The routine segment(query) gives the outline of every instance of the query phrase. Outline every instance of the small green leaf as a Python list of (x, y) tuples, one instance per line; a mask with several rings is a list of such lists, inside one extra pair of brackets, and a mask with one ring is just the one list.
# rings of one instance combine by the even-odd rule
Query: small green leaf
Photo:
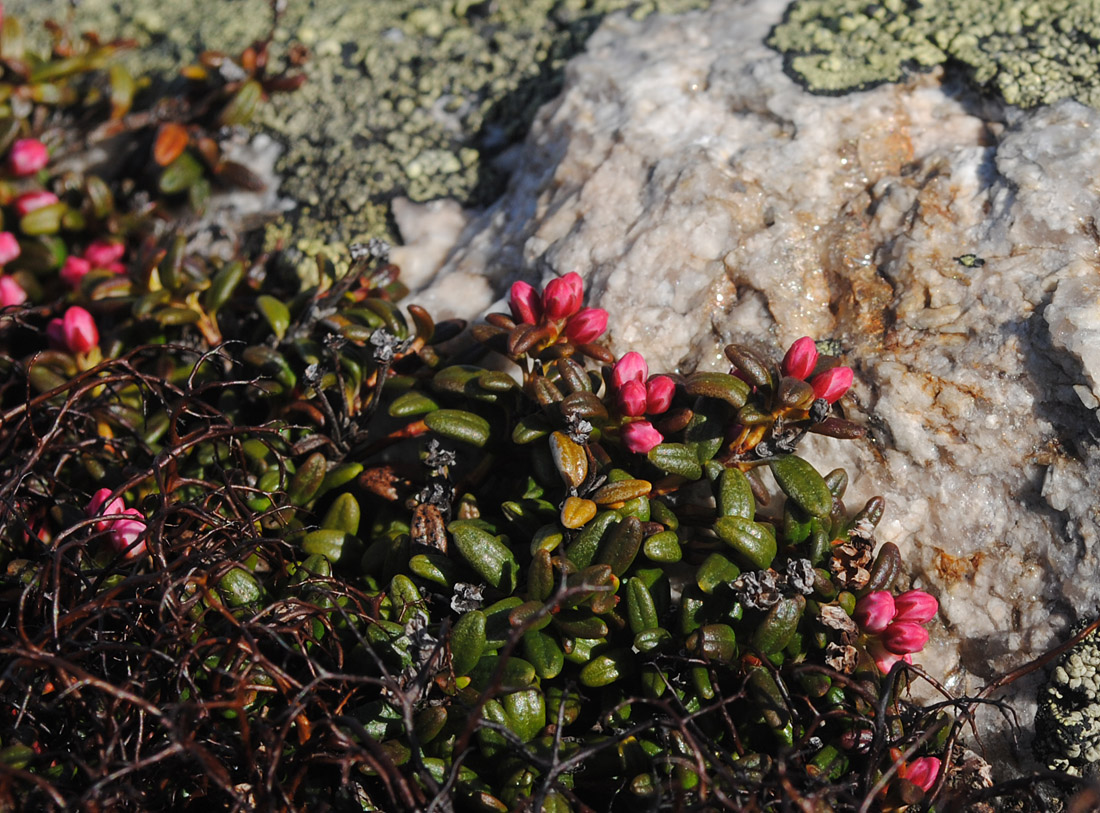
[(245, 278), (245, 268), (243, 262), (235, 261), (226, 264), (213, 275), (210, 287), (203, 294), (203, 306), (207, 313), (212, 316), (224, 305), (228, 302), (238, 284)]
[(824, 518), (832, 512), (833, 496), (823, 477), (806, 461), (794, 455), (786, 455), (772, 460), (769, 465), (779, 487), (800, 507), (813, 516)]
[(223, 126), (230, 126), (246, 124), (252, 119), (263, 97), (263, 90), (261, 84), (254, 79), (250, 79), (240, 86), (227, 104), (222, 110), (217, 122)]
[(726, 467), (719, 477), (717, 485), (718, 489), (717, 502), (720, 516), (738, 516), (752, 520), (755, 515), (755, 501), (749, 481), (745, 474), (739, 469), (735, 467)]
[(699, 480), (703, 474), (703, 470), (698, 458), (696, 450), (687, 445), (675, 443), (662, 443), (650, 450), (647, 456), (650, 462), (663, 471), (681, 476), (688, 480)]
[(319, 452), (315, 452), (306, 459), (299, 467), (292, 479), (287, 490), (289, 502), (297, 506), (304, 506), (314, 497), (319, 490), (327, 471), (327, 459)]
[(560, 674), (565, 662), (564, 653), (556, 638), (552, 635), (538, 630), (529, 630), (523, 636), (522, 641), (523, 653), (527, 660), (531, 662), (539, 678), (544, 679), (551, 679)]
[(718, 536), (731, 547), (738, 556), (753, 569), (765, 569), (769, 567), (777, 552), (777, 543), (774, 534), (765, 526), (742, 517), (721, 517), (715, 521), (714, 529)]
[(343, 493), (334, 500), (327, 512), (321, 524), (323, 528), (340, 530), (352, 535), (358, 534), (361, 513), (359, 503), (352, 493)]
[(675, 531), (667, 530), (652, 535), (646, 538), (643, 545), (643, 553), (650, 561), (668, 564), (678, 562), (682, 559), (683, 553), (679, 541), (678, 535)]
[(346, 565), (359, 560), (363, 551), (363, 543), (359, 538), (342, 530), (325, 528), (312, 531), (303, 538), (301, 545), (303, 551), (308, 555), (319, 554), (324, 556), (333, 563)]
[(291, 317), (290, 312), (286, 305), (275, 297), (268, 295), (261, 295), (256, 298), (255, 303), (258, 308), (272, 329), (277, 339), (281, 341), (284, 337), (289, 326)]
[(735, 408), (739, 408), (745, 404), (751, 386), (741, 379), (727, 373), (709, 372), (696, 372), (687, 377), (685, 384), (685, 390), (689, 395), (709, 397), (725, 401)]
[(388, 413), (391, 417), (400, 418), (414, 417), (438, 410), (440, 406), (437, 402), (420, 391), (410, 390), (397, 397), (389, 406)]
[(184, 152), (165, 168), (160, 177), (158, 187), (162, 193), (168, 195), (180, 193), (186, 190), (203, 177), (203, 168), (200, 162), (189, 152)]
[(732, 582), (740, 576), (740, 568), (722, 553), (713, 551), (699, 567), (696, 572), (696, 583), (702, 592), (709, 595), (720, 585)]
[(635, 659), (630, 649), (619, 649), (596, 656), (586, 665), (582, 668), (579, 676), (582, 685), (595, 688), (609, 685), (632, 673), (634, 669)]
[(460, 677), (469, 673), (479, 661), (486, 647), (486, 637), (485, 633), (486, 619), (483, 612), (475, 610), (466, 613), (457, 621), (451, 631), (450, 646), (452, 661), (452, 668), (456, 677)]
[(258, 601), (262, 595), (262, 589), (252, 574), (241, 568), (233, 567), (218, 582), (218, 591), (229, 606), (236, 607), (252, 603)]
[(805, 598), (799, 594), (795, 596), (783, 598), (771, 609), (766, 617), (757, 627), (752, 636), (752, 646), (763, 654), (770, 655), (781, 651), (794, 636), (806, 604)]
[(470, 521), (459, 520), (449, 524), (448, 528), (460, 553), (475, 571), (494, 587), (510, 593), (515, 589), (519, 567), (511, 551), (496, 537)]
[(64, 202), (57, 202), (36, 209), (22, 216), (19, 222), (19, 228), (26, 235), (31, 236), (50, 235), (55, 234), (60, 230), (62, 218), (69, 208)]
[(427, 414), (423, 420), (430, 430), (440, 435), (479, 447), (483, 447), (490, 437), (490, 425), (488, 421), (480, 416), (466, 411), (450, 409), (441, 409)]

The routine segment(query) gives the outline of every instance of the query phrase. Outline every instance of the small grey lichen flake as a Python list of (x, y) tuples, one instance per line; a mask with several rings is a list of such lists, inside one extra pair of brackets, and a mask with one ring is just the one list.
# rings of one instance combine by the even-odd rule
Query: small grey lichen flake
[(1047, 684), (1040, 689), (1035, 725), (1036, 730), (1035, 749), (1037, 755), (1052, 769), (1079, 776), (1100, 776), (1100, 634), (1094, 631), (1060, 658)]

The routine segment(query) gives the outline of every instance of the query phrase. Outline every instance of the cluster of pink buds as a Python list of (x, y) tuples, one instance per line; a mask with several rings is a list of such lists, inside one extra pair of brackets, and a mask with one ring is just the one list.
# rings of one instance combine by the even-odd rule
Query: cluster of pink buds
[(98, 533), (109, 532), (109, 537), (114, 547), (128, 558), (136, 558), (146, 551), (145, 541), (138, 541), (146, 528), (144, 515), (136, 508), (127, 508), (121, 497), (108, 501), (112, 491), (108, 488), (102, 488), (94, 493), (86, 508), (87, 517), (103, 516), (93, 526)]
[(661, 414), (668, 410), (675, 392), (675, 384), (669, 376), (658, 375), (648, 378), (648, 367), (643, 357), (635, 352), (628, 352), (616, 363), (612, 372), (612, 385), (616, 393), (616, 401), (618, 409), (625, 421), (621, 428), (621, 436), (625, 446), (632, 452), (647, 453), (663, 441), (663, 435), (643, 416)]
[(868, 649), (880, 670), (885, 674), (900, 660), (912, 664), (911, 654), (922, 651), (929, 638), (929, 633), (922, 626), (933, 619), (939, 609), (937, 600), (928, 593), (918, 590), (910, 590), (896, 597), (884, 590), (870, 592), (857, 602), (853, 618), (863, 632), (874, 638)]
[(601, 308), (583, 307), (583, 279), (575, 272), (570, 272), (562, 277), (552, 280), (540, 294), (526, 282), (516, 282), (511, 286), (509, 303), (513, 318), (518, 323), (543, 326), (547, 332), (547, 340), (541, 343), (542, 347), (554, 344), (562, 334), (577, 346), (593, 343), (607, 330), (608, 313)]
[(15, 140), (8, 155), (8, 166), (11, 173), (17, 177), (23, 177), (32, 175), (48, 165), (49, 155), (47, 147), (39, 140), (32, 138)]
[(82, 256), (69, 255), (60, 272), (61, 279), (75, 289), (79, 285), (84, 276), (94, 269), (104, 269), (116, 274), (124, 273), (125, 265), (120, 261), (125, 252), (125, 246), (120, 243), (105, 241), (93, 241), (85, 250)]
[(47, 335), (52, 345), (75, 354), (84, 354), (99, 344), (98, 330), (94, 319), (88, 311), (78, 305), (68, 308), (63, 317), (52, 319), (47, 326)]
[(830, 368), (816, 375), (812, 375), (820, 358), (814, 340), (809, 337), (803, 337), (796, 341), (788, 350), (783, 360), (781, 369), (783, 375), (806, 381), (809, 376), (808, 382), (812, 387), (815, 399), (821, 399), (831, 404), (835, 402), (846, 393), (851, 386), (854, 378), (851, 368), (840, 366)]
[[(0, 308), (4, 307), (21, 305), (27, 300), (27, 294), (15, 279), (8, 275), (0, 275)], [(17, 258), (21, 252), (20, 246), (12, 232), (0, 232), (0, 266), (3, 266)]]

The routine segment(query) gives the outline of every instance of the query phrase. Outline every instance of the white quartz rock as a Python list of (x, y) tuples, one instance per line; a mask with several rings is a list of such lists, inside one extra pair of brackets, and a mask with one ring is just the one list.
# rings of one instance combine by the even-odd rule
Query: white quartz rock
[[(561, 97), (540, 111), (507, 194), (470, 227), (425, 292), (466, 290), (456, 314), (471, 318), (498, 304), (516, 278), (541, 283), (573, 269), (584, 275), (592, 303), (609, 309), (612, 346), (645, 353), (652, 369), (725, 369), (724, 344), (744, 340), (775, 354), (801, 335), (839, 339), (858, 380), (843, 409), (872, 430), (866, 443), (817, 442), (807, 455), (824, 469), (844, 464), (852, 477), (851, 506), (881, 492), (889, 505), (878, 538), (899, 544), (914, 583), (941, 598), (943, 623), (920, 658), (953, 692), (966, 693), (1051, 647), (1076, 615), (1093, 613), (1100, 602), (1096, 498), (1100, 476), (1093, 399), (1100, 399), (1100, 278), (1097, 273), (1100, 206), (1100, 113), (1069, 101), (1023, 114), (943, 85), (940, 74), (840, 97), (811, 96), (784, 74), (781, 57), (762, 43), (785, 9), (785, 0), (747, 0), (676, 18), (608, 19), (568, 67)], [(1032, 689), (1017, 683), (1015, 700), (1026, 715)]]

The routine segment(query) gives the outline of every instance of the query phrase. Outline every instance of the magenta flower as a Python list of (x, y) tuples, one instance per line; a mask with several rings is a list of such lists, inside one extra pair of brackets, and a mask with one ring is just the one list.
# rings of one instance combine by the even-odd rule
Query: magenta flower
[(854, 373), (850, 368), (843, 366), (831, 368), (831, 369), (814, 377), (810, 382), (814, 392), (815, 399), (824, 399), (830, 404), (834, 403), (848, 391), (854, 379)]
[(99, 335), (94, 319), (88, 311), (79, 306), (72, 306), (66, 312), (61, 321), (62, 334), (65, 346), (73, 353), (86, 353), (92, 348), (98, 345)]
[(571, 272), (562, 277), (552, 280), (545, 288), (542, 295), (542, 305), (544, 313), (550, 320), (555, 321), (566, 319), (579, 311), (583, 301), (583, 281), (577, 272)]
[(929, 594), (920, 590), (910, 590), (896, 597), (894, 601), (896, 612), (893, 621), (898, 622), (911, 622), (923, 625), (933, 619), (938, 612), (939, 608), (937, 600)]
[(883, 632), (894, 618), (895, 614), (895, 600), (888, 591), (880, 590), (869, 593), (857, 602), (852, 618), (866, 634), (876, 635)]
[(667, 376), (657, 375), (648, 381), (646, 387), (647, 398), (646, 407), (646, 413), (653, 415), (660, 414), (668, 410), (676, 390), (675, 382)]
[(83, 257), (92, 267), (114, 269), (125, 252), (125, 246), (120, 243), (105, 241), (94, 241), (85, 249)]
[(648, 376), (648, 367), (643, 357), (639, 353), (631, 351), (622, 356), (615, 365), (612, 372), (612, 383), (615, 388), (621, 390), (626, 382), (634, 380), (644, 384)]
[[(106, 516), (122, 514), (125, 509), (125, 504), (120, 497), (116, 498), (108, 503), (107, 499), (113, 491), (108, 488), (101, 488), (94, 493), (86, 508), (86, 515), (92, 517), (97, 515)], [(114, 520), (101, 520), (96, 522), (94, 526), (96, 531), (101, 532), (105, 531), (113, 525)]]
[(639, 417), (645, 414), (647, 403), (647, 394), (645, 385), (638, 380), (630, 380), (619, 390), (617, 400), (618, 409), (624, 416)]
[(641, 420), (625, 424), (621, 430), (621, 436), (624, 444), (630, 451), (645, 454), (663, 441), (663, 437), (659, 431), (652, 426), (648, 421)]
[(75, 288), (79, 286), (82, 279), (91, 269), (91, 265), (87, 259), (71, 255), (65, 259), (65, 261), (59, 273), (62, 280), (71, 287)]
[(570, 318), (566, 324), (564, 331), (565, 335), (576, 344), (587, 344), (596, 340), (606, 331), (608, 320), (608, 312), (602, 309), (586, 307)]
[(921, 757), (899, 766), (898, 775), (902, 778), (917, 786), (927, 793), (934, 785), (941, 768), (941, 760), (935, 757)]
[(525, 282), (518, 281), (512, 285), (510, 292), (509, 303), (514, 322), (535, 325), (541, 320), (542, 308), (538, 294), (532, 286)]
[(805, 380), (813, 372), (818, 360), (818, 354), (814, 340), (809, 337), (802, 337), (791, 345), (784, 357), (781, 368), (783, 375)]
[(9, 167), (13, 174), (19, 177), (27, 176), (33, 174), (46, 166), (49, 159), (48, 151), (45, 145), (36, 139), (29, 138), (15, 141), (9, 153), (8, 159)]
[(5, 307), (22, 305), (27, 300), (27, 294), (15, 279), (10, 276), (4, 275), (0, 275), (0, 307)]
[(881, 634), (881, 641), (887, 650), (897, 655), (906, 655), (919, 652), (923, 649), (929, 638), (929, 633), (919, 624), (911, 622), (895, 622), (889, 624)]
[(135, 508), (126, 508), (120, 512), (130, 518), (113, 520), (110, 527), (111, 541), (120, 552), (125, 551), (126, 558), (134, 558), (144, 553), (146, 549), (144, 541), (134, 544), (146, 529), (146, 525), (143, 514)]
[(18, 257), (21, 253), (21, 249), (14, 234), (5, 231), (0, 233), (0, 265), (5, 265)]
[(45, 190), (38, 190), (25, 193), (15, 199), (14, 204), (17, 213), (22, 217), (36, 210), (59, 202), (59, 198), (54, 194)]

